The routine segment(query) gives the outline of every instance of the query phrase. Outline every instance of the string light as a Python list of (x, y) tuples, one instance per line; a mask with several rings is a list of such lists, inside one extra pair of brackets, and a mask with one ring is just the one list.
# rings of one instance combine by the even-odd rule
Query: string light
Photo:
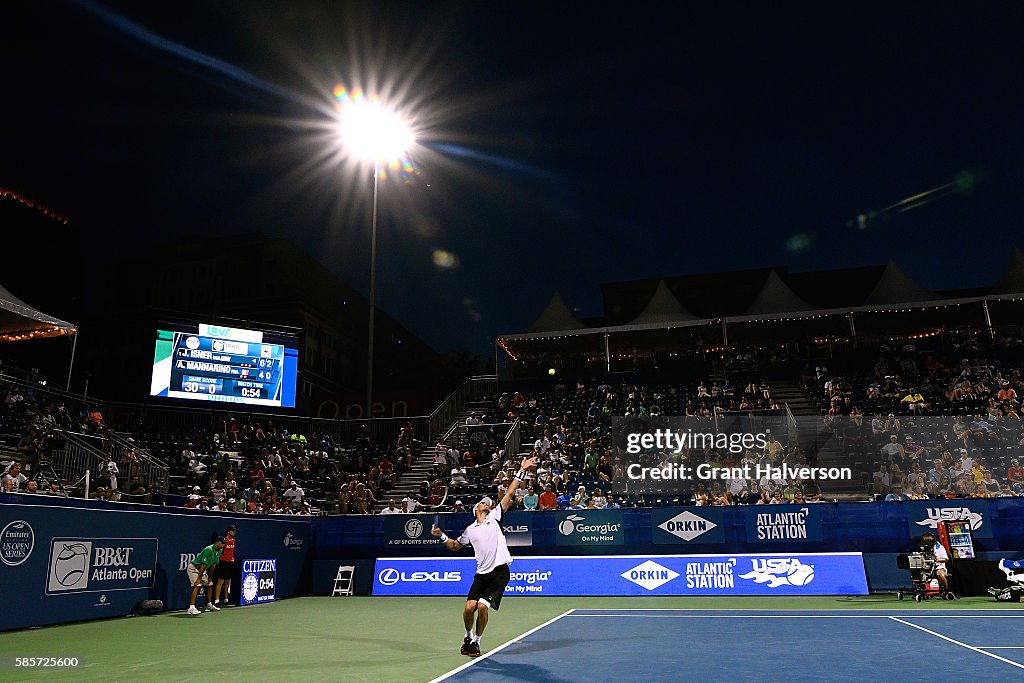
[(498, 337), (497, 339), (497, 343), (500, 348), (514, 361), (518, 361), (519, 359), (513, 351), (509, 347), (504, 338)]
[(11, 331), (0, 333), (0, 342), (13, 342), (67, 335), (78, 332), (76, 327), (69, 330), (56, 326), (51, 327), (37, 330), (27, 330)]
[(0, 197), (12, 199), (30, 208), (32, 208), (66, 225), (68, 224), (68, 220), (65, 216), (34, 200), (27, 198), (13, 190), (8, 188), (0, 187)]

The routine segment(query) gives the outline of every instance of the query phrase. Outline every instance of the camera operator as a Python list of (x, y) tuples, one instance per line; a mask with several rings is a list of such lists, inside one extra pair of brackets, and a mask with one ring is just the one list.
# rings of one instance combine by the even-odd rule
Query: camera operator
[(936, 542), (935, 536), (930, 532), (926, 532), (921, 539), (920, 546), (921, 552), (930, 553), (934, 556), (936, 562), (935, 575), (939, 581), (943, 591), (950, 592), (947, 567), (946, 564), (949, 560), (948, 554), (944, 546)]

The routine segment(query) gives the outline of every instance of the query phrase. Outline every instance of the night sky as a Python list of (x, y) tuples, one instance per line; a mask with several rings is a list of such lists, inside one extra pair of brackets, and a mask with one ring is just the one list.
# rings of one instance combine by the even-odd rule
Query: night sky
[[(368, 291), (371, 170), (340, 162), (328, 131), (334, 85), (361, 86), (412, 112), (421, 133), (415, 177), (381, 182), (377, 304), (439, 351), (463, 350), (489, 357), (495, 334), (525, 332), (557, 289), (581, 317), (601, 314), (599, 282), (780, 265), (799, 271), (895, 262), (931, 290), (993, 285), (1021, 240), (1024, 175), (1024, 5), (1017, 3), (816, 3), (780, 9), (765, 3), (589, 3), (214, 1), (165, 2), (8, 2), (0, 28), (4, 138), (0, 161), (0, 183), (64, 213), (81, 231), (90, 267), (195, 234), (261, 233), (293, 239), (358, 290)], [(908, 211), (891, 210), (859, 224), (855, 219), (932, 188), (942, 188)], [(438, 249), (456, 257), (436, 264)]]

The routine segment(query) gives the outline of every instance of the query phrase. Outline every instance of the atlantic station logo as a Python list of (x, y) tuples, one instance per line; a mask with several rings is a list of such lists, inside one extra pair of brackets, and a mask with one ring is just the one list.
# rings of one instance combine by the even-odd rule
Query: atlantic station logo
[(756, 540), (808, 540), (808, 522), (809, 508), (803, 507), (796, 511), (784, 512), (762, 513), (756, 514), (755, 523)]
[(150, 588), (154, 585), (158, 539), (83, 539), (55, 538), (51, 543), (46, 593), (95, 592), (144, 588)]

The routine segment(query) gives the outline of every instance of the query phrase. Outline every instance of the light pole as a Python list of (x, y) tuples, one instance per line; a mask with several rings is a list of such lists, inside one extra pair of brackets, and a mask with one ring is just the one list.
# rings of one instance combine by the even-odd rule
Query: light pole
[(370, 277), (367, 354), (366, 419), (372, 419), (376, 290), (376, 248), (378, 213), (379, 180), (383, 169), (403, 159), (415, 142), (415, 133), (407, 121), (397, 111), (386, 106), (375, 96), (366, 96), (359, 88), (349, 91), (339, 85), (334, 92), (337, 102), (338, 128), (343, 150), (358, 160), (373, 163), (373, 184), (370, 247)]
[(376, 287), (376, 243), (380, 162), (375, 159), (374, 164), (371, 227), (370, 254), (370, 276), (369, 299), (368, 332), (367, 352), (366, 413), (367, 419), (372, 420), (373, 375), (374, 371), (374, 342)]

